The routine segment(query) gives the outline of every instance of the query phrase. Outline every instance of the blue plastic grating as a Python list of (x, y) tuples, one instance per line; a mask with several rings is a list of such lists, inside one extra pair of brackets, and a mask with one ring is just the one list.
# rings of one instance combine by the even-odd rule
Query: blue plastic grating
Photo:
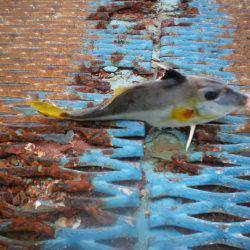
[[(91, 5), (97, 7), (92, 13), (90, 12), (88, 19), (92, 20), (90, 25), (94, 28), (89, 30), (90, 39), (84, 42), (84, 47), (92, 46), (93, 50), (89, 52), (89, 49), (81, 51), (84, 53), (93, 55), (97, 60), (83, 63), (88, 68), (95, 66), (100, 68), (111, 67), (111, 68), (115, 67), (131, 69), (138, 71), (140, 73), (150, 73), (151, 69), (151, 63), (153, 44), (147, 31), (139, 26), (137, 18), (129, 18), (129, 16), (122, 18), (125, 20), (116, 19), (114, 16), (117, 12), (128, 9), (131, 11), (136, 8), (140, 11), (139, 5), (140, 6), (146, 5), (146, 2), (140, 1), (101, 1), (100, 3), (92, 2)], [(99, 39), (93, 39), (93, 36), (97, 36)]]
[[(250, 161), (246, 154), (249, 150), (250, 142), (249, 136), (239, 133), (246, 126), (249, 121), (248, 117), (240, 116), (229, 116), (222, 120), (223, 124), (213, 124), (200, 126), (196, 133), (205, 137), (198, 136), (196, 144), (184, 158), (182, 164), (198, 169), (198, 173), (192, 176), (186, 174), (166, 172), (162, 173), (155, 171), (156, 166), (149, 162), (145, 162), (143, 168), (146, 173), (147, 185), (149, 196), (149, 214), (148, 229), (149, 249), (172, 249), (190, 249), (194, 247), (216, 244), (222, 244), (246, 249), (250, 249), (250, 240), (248, 236), (250, 231), (250, 210), (247, 204), (250, 198), (250, 187), (248, 178)], [(233, 52), (224, 47), (232, 42), (232, 38), (223, 38), (223, 34), (233, 34), (234, 28), (230, 21), (231, 17), (218, 11), (219, 6), (212, 1), (193, 1), (190, 5), (199, 10), (196, 17), (175, 18), (171, 26), (162, 28), (161, 50), (160, 55), (162, 61), (171, 62), (185, 73), (200, 74), (220, 77), (224, 80), (234, 81), (233, 73), (223, 71), (229, 66), (231, 62), (221, 58)], [(179, 131), (173, 130), (170, 134), (175, 134), (184, 145), (185, 139)]]
[[(142, 174), (139, 160), (133, 159), (143, 157), (143, 144), (138, 138), (145, 136), (145, 129), (143, 124), (139, 122), (124, 121), (111, 123), (118, 128), (110, 129), (106, 129), (111, 142), (111, 146), (116, 147), (108, 149), (108, 155), (106, 148), (102, 149), (93, 149), (76, 159), (64, 157), (61, 161), (61, 165), (65, 166), (72, 161), (83, 167), (98, 166), (101, 168), (108, 168), (113, 171), (105, 172), (95, 173), (92, 182), (96, 194), (95, 199), (102, 204), (100, 208), (110, 214), (111, 218), (115, 218), (115, 222), (110, 221), (109, 216), (107, 219), (111, 225), (82, 229), (73, 229), (67, 228), (57, 231), (56, 239), (43, 242), (43, 249), (59, 249), (66, 248), (70, 249), (74, 248), (79, 249), (117, 249), (113, 246), (118, 240), (118, 245), (129, 245), (128, 250), (137, 240), (138, 236), (134, 211), (140, 206), (140, 193), (139, 184), (142, 180)], [(124, 69), (121, 76), (125, 77), (132, 76), (135, 81), (137, 78), (131, 74), (134, 70), (140, 73), (149, 73), (151, 69), (151, 61), (153, 45), (146, 31), (140, 30), (136, 31), (134, 35), (131, 31), (136, 24), (136, 21), (109, 20), (103, 21), (98, 18), (108, 15), (114, 9), (133, 4), (126, 1), (103, 1), (99, 3), (93, 2), (89, 2), (89, 24), (88, 37), (83, 41), (84, 47), (81, 53), (92, 56), (91, 60), (80, 61), (75, 63), (82, 67), (86, 72), (94, 70), (98, 72), (104, 69), (108, 72), (112, 72), (113, 70)], [(111, 95), (99, 94), (78, 93), (81, 99), (88, 100), (98, 103), (106, 98), (110, 98)], [(75, 104), (71, 102), (71, 108), (76, 109), (83, 108), (79, 101)], [(104, 195), (104, 198), (98, 197), (98, 193)], [(119, 81), (114, 81), (114, 85), (119, 85)], [(61, 102), (55, 102), (61, 106), (65, 103)], [(104, 212), (103, 217), (107, 216)]]
[[(209, 244), (222, 244), (246, 248), (248, 247), (248, 238), (242, 235), (249, 233), (249, 225), (247, 221), (229, 223), (213, 222), (193, 217), (197, 215), (215, 212), (229, 214), (245, 219), (249, 217), (249, 209), (235, 204), (249, 202), (248, 181), (235, 178), (239, 176), (248, 175), (248, 158), (240, 155), (236, 156), (233, 152), (245, 151), (249, 146), (249, 137), (232, 134), (245, 127), (247, 120), (230, 116), (223, 120), (228, 124), (222, 125), (210, 125), (219, 129), (216, 135), (219, 141), (228, 143), (216, 145), (211, 143), (217, 152), (209, 151), (204, 147), (202, 151), (194, 150), (187, 158), (187, 163), (200, 163), (201, 169), (198, 176), (190, 176), (186, 174), (158, 173), (153, 170), (155, 166), (148, 162), (142, 165), (148, 183), (142, 192), (141, 206), (130, 228), (124, 227), (103, 228), (101, 232), (89, 231), (65, 230), (66, 233), (59, 233), (60, 238), (68, 239), (70, 234), (70, 239), (85, 239), (86, 235), (90, 240), (79, 241), (79, 247), (93, 247), (99, 249), (110, 249), (105, 245), (96, 242), (100, 240), (111, 240), (124, 235), (129, 238), (135, 237), (137, 241), (135, 249), (167, 249), (186, 249), (197, 246), (203, 246)], [(180, 39), (174, 38), (175, 47), (168, 46), (174, 41), (170, 36), (162, 37), (161, 60), (174, 63), (188, 73), (215, 75), (233, 81), (233, 75), (222, 70), (228, 66), (229, 62), (220, 58), (234, 51), (227, 49), (220, 50), (219, 46), (228, 44), (233, 40), (227, 39), (215, 39), (222, 26), (229, 24), (227, 17), (218, 12), (214, 5), (210, 12), (204, 11), (206, 0), (203, 6), (194, 2), (193, 6), (198, 7), (199, 16), (195, 18), (175, 18), (176, 23), (183, 21), (190, 23), (191, 27), (169, 27), (170, 32), (176, 32)], [(220, 193), (200, 190), (191, 187), (213, 185), (230, 187), (242, 191), (234, 193)], [(207, 157), (220, 159), (221, 164), (236, 163), (237, 167), (226, 168), (222, 167), (206, 166), (203, 170), (202, 165)], [(105, 54), (111, 53), (117, 49), (103, 52), (99, 47), (96, 52), (101, 59), (109, 57)], [(202, 36), (203, 42), (195, 42), (201, 38), (199, 27), (210, 27), (210, 29), (204, 29)], [(189, 39), (193, 42), (193, 46), (182, 46), (183, 42)], [(133, 65), (122, 64), (115, 66), (133, 68)], [(180, 140), (185, 140), (185, 136), (178, 132)], [(166, 52), (167, 47), (172, 52), (171, 58)], [(209, 65), (201, 65), (207, 57)], [(217, 16), (219, 21), (215, 21), (211, 17)], [(191, 203), (183, 203), (183, 199), (191, 201)], [(111, 66), (105, 62), (101, 67)], [(210, 32), (213, 27), (217, 32)], [(115, 230), (121, 230), (121, 235)], [(187, 55), (180, 59), (180, 55)], [(114, 38), (109, 33), (109, 37)], [(191, 60), (188, 58), (192, 54)], [(182, 67), (187, 65), (188, 68)]]
[[(249, 147), (249, 137), (240, 133), (246, 126), (249, 118), (240, 116), (228, 116), (222, 121), (226, 124), (213, 124), (199, 127), (196, 133), (197, 142), (180, 163), (199, 170), (191, 175), (157, 171), (158, 165), (149, 160), (141, 161), (137, 159), (143, 156), (143, 144), (141, 140), (145, 134), (144, 125), (138, 122), (118, 122), (106, 124), (103, 130), (69, 123), (47, 124), (23, 124), (35, 131), (38, 125), (44, 130), (34, 135), (34, 144), (41, 140), (50, 145), (56, 142), (56, 150), (59, 145), (74, 144), (73, 135), (79, 136), (79, 130), (89, 136), (93, 135), (93, 140), (96, 144), (88, 147), (81, 153), (66, 153), (58, 159), (48, 155), (31, 160), (46, 160), (52, 164), (58, 164), (63, 173), (79, 174), (74, 181), (80, 182), (89, 178), (93, 187), (90, 193), (82, 191), (75, 197), (66, 196), (67, 206), (75, 209), (84, 208), (82, 214), (83, 226), (59, 229), (49, 221), (44, 222), (57, 229), (55, 239), (42, 241), (42, 248), (47, 249), (126, 249), (185, 249), (214, 244), (221, 244), (248, 249), (249, 245), (249, 215), (249, 208), (242, 205), (249, 202), (249, 181), (239, 176), (249, 176), (249, 158), (245, 154)], [(88, 60), (73, 60), (82, 68), (84, 79), (83, 86), (102, 78), (103, 68), (110, 73), (122, 71), (124, 79), (113, 84), (119, 85), (125, 82), (138, 79), (137, 72), (145, 74), (151, 71), (150, 64), (154, 46), (148, 29), (137, 26), (138, 18), (125, 12), (116, 17), (114, 13), (127, 8), (129, 13), (135, 3), (143, 8), (147, 1), (99, 1), (89, 3), (87, 33), (84, 37), (82, 55), (93, 56)], [(183, 17), (176, 17), (180, 14), (179, 10), (167, 14), (174, 16), (174, 26), (165, 27), (166, 20), (162, 21), (162, 34), (160, 56), (161, 61), (171, 62), (187, 73), (216, 75), (231, 81), (235, 80), (232, 73), (223, 71), (231, 63), (221, 58), (234, 51), (220, 47), (232, 43), (232, 38), (217, 38), (218, 34), (225, 32), (234, 33), (234, 26), (228, 28), (230, 17), (219, 12), (218, 7), (212, 0), (192, 1), (190, 7), (197, 8), (199, 14)], [(67, 98), (54, 101), (58, 106), (75, 109), (81, 109), (98, 103), (112, 95), (105, 93), (90, 93), (85, 90), (79, 92), (79, 86), (70, 85), (66, 87), (66, 93), (75, 95), (81, 100), (71, 100)], [(52, 204), (48, 201), (32, 212), (32, 216), (47, 213), (53, 214), (57, 209), (64, 209), (62, 204)], [(171, 130), (170, 135), (176, 137), (181, 144), (185, 144), (186, 134), (179, 130)], [(60, 179), (53, 187), (69, 189), (72, 182), (63, 183)], [(17, 139), (16, 145), (29, 146), (18, 141), (22, 136), (23, 130), (14, 128)], [(236, 222), (226, 222), (221, 213), (233, 215)], [(19, 108), (27, 116), (36, 115), (29, 107)], [(206, 219), (205, 214), (220, 213), (220, 215), (213, 215), (212, 219), (221, 219), (221, 223)], [(2, 98), (5, 104), (19, 102), (18, 98)], [(18, 209), (18, 215), (29, 214), (31, 210)], [(40, 99), (47, 98), (47, 92), (37, 91)], [(161, 1), (162, 7), (178, 1)], [(0, 230), (4, 230), (12, 223), (7, 220)], [(0, 136), (9, 136), (6, 131), (2, 129)], [(20, 172), (19, 166), (15, 166), (16, 175)], [(223, 192), (218, 192), (218, 188), (224, 188)], [(147, 14), (147, 7), (141, 15)], [(15, 241), (16, 245), (23, 243)], [(94, 70), (97, 75), (92, 76)], [(182, 166), (175, 166), (176, 170)], [(7, 236), (4, 241), (9, 241)], [(230, 164), (234, 166), (224, 167)], [(92, 167), (91, 171), (86, 170)]]
[[(193, 1), (190, 5), (195, 8), (197, 8), (199, 12), (198, 16), (192, 17), (175, 18), (173, 26), (162, 28), (161, 48), (160, 55), (162, 61), (167, 61), (168, 63), (172, 63), (182, 69), (186, 73), (210, 75), (211, 76), (220, 77), (224, 80), (233, 80), (233, 73), (223, 71), (229, 66), (229, 62), (222, 58), (233, 52), (231, 49), (221, 48), (223, 46), (231, 44), (233, 40), (232, 35), (234, 31), (233, 25), (230, 21), (230, 16), (229, 16), (218, 11), (219, 6), (212, 1), (203, 1), (199, 2)], [(229, 33), (231, 37), (222, 37)]]

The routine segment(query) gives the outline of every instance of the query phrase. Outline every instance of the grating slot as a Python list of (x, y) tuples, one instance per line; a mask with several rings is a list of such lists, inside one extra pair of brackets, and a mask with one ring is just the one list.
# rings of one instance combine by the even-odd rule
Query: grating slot
[(210, 212), (212, 213), (207, 213), (195, 215), (192, 215), (192, 217), (198, 218), (204, 220), (214, 222), (224, 222), (228, 223), (235, 222), (243, 222), (247, 220), (240, 217), (228, 214), (222, 213)]
[(193, 230), (191, 229), (178, 226), (162, 226), (158, 227), (154, 227), (153, 231), (154, 230), (158, 230), (163, 231), (161, 230), (165, 231), (172, 232), (182, 235), (192, 235), (199, 232), (200, 231)]
[[(232, 0), (163, 0), (159, 1), (111, 0), (38, 1), (26, 0), (21, 3), (4, 1), (1, 13), (0, 84), (0, 121), (1, 125), (0, 134), (0, 248), (57, 250), (62, 249), (176, 249), (249, 249), (249, 127), (249, 119), (244, 115), (231, 115), (217, 121), (198, 126), (189, 152), (184, 151), (189, 128), (158, 131), (158, 142), (150, 149), (148, 158), (142, 159), (144, 152), (145, 125), (141, 122), (133, 121), (91, 122), (70, 122), (44, 118), (24, 102), (28, 99), (51, 100), (60, 107), (71, 110), (80, 110), (93, 107), (113, 96), (115, 87), (131, 85), (153, 78), (156, 70), (152, 59), (160, 60), (186, 74), (219, 77), (248, 94), (248, 87), (241, 87), (249, 84), (249, 74), (246, 63), (248, 43), (246, 33), (249, 27), (247, 12), (248, 0), (239, 0), (239, 5)], [(147, 144), (152, 146), (154, 131), (148, 130)]]
[(103, 244), (114, 248), (115, 249), (116, 249), (123, 248), (121, 249), (128, 250), (133, 249), (136, 243), (136, 239), (128, 238), (118, 238), (116, 239), (106, 240), (98, 241), (98, 242)]
[(221, 193), (231, 193), (242, 192), (242, 190), (240, 190), (229, 187), (217, 185), (204, 185), (202, 186), (189, 186), (192, 188), (205, 191)]
[(237, 176), (238, 180), (239, 179), (250, 181), (250, 176), (248, 175), (244, 175), (246, 176)]
[(152, 197), (152, 201), (157, 201), (163, 199), (173, 199), (177, 201), (179, 203), (185, 204), (188, 203), (195, 203), (196, 201), (191, 199), (182, 197), (177, 197), (171, 196), (161, 195), (163, 196)]
[(250, 202), (246, 202), (244, 203), (240, 203), (237, 205), (243, 206), (250, 207)]
[(75, 166), (70, 168), (72, 169), (83, 172), (88, 172), (93, 173), (97, 172), (96, 173), (100, 172), (105, 173), (111, 171), (116, 171), (112, 169), (107, 167), (93, 166)]
[(240, 250), (243, 248), (240, 248), (232, 246), (220, 244), (215, 244), (211, 245), (207, 245), (195, 247), (191, 248), (194, 250)]

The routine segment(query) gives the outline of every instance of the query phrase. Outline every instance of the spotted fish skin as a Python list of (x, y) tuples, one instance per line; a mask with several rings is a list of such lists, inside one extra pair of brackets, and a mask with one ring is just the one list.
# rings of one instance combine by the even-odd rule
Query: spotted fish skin
[[(83, 121), (106, 120), (139, 120), (144, 121), (151, 125), (159, 128), (168, 127), (177, 127), (190, 126), (203, 123), (217, 119), (240, 108), (245, 107), (249, 100), (247, 96), (235, 91), (223, 83), (215, 79), (192, 76), (186, 76), (173, 69), (167, 69), (162, 79), (149, 81), (123, 90), (119, 89), (118, 93), (110, 100), (103, 103), (94, 108), (88, 109), (81, 111), (66, 112), (52, 107), (51, 117), (57, 117), (61, 119), (65, 119)], [(50, 116), (48, 105), (38, 105), (39, 107), (38, 111), (43, 114)], [(57, 109), (58, 114), (54, 114)]]

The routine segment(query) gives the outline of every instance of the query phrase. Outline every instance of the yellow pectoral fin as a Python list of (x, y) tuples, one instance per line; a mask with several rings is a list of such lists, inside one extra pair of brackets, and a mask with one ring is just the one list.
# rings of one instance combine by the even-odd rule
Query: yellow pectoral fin
[(106, 100), (101, 104), (104, 106), (106, 106), (112, 103), (116, 98), (117, 97), (123, 93), (128, 89), (130, 88), (128, 87), (118, 86), (120, 87), (115, 88), (114, 90), (114, 94), (112, 98), (108, 100)]
[(185, 108), (178, 107), (173, 109), (171, 115), (173, 119), (175, 119), (180, 122), (188, 122), (189, 120), (197, 115), (197, 113), (195, 109)]
[(123, 93), (124, 92), (129, 88), (127, 87), (120, 86), (114, 89), (114, 97), (116, 97)]
[(60, 108), (55, 106), (52, 104), (40, 101), (30, 101), (26, 103), (35, 109), (40, 113), (46, 116), (53, 118), (61, 119), (65, 119), (68, 115), (65, 111)]

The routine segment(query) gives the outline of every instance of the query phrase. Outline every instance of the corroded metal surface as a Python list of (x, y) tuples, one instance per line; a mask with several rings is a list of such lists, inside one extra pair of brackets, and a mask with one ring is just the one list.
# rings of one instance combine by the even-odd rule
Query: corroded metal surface
[(232, 84), (239, 85), (242, 90), (248, 92), (249, 69), (247, 60), (247, 37), (249, 23), (244, 0), (236, 7), (232, 1), (216, 0), (188, 1), (169, 0), (149, 1), (109, 1), (36, 1), (27, 0), (23, 1), (1, 1), (0, 20), (0, 123), (0, 192), (0, 248), (16, 247), (22, 249), (167, 249), (206, 249), (208, 244), (221, 249), (230, 247), (249, 248), (249, 169), (249, 121), (247, 116), (231, 115), (217, 123), (199, 126), (190, 151), (186, 154), (184, 147), (187, 129), (168, 129), (164, 131), (149, 130), (145, 142), (145, 149), (143, 153), (144, 124), (130, 121), (104, 123), (60, 122), (41, 117), (23, 102), (28, 99), (49, 99), (61, 107), (75, 110), (93, 106), (112, 95), (115, 86), (128, 85), (154, 77), (151, 61), (157, 59), (170, 63), (186, 73), (218, 76)]

